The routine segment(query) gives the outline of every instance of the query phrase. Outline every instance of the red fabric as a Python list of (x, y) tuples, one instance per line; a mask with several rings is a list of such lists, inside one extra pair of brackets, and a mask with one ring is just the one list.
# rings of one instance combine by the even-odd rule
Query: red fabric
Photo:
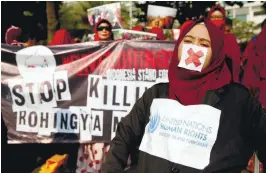
[(232, 60), (232, 71), (233, 81), (237, 83), (239, 82), (240, 67), (241, 63), (241, 54), (239, 45), (238, 45), (236, 37), (233, 34), (229, 33), (224, 35), (226, 36), (225, 37), (224, 42), (225, 42), (224, 47), (225, 54), (228, 55), (226, 56)]
[(250, 54), (252, 54), (253, 50), (255, 46), (255, 41), (253, 40), (251, 40), (247, 45), (242, 58), (243, 58), (242, 61), (242, 62), (246, 61)]
[(244, 69), (243, 84), (251, 90), (255, 96), (259, 97), (259, 100), (264, 107), (266, 107), (266, 44), (265, 46), (266, 40), (266, 27), (265, 25), (263, 29), (261, 32), (258, 36), (256, 41), (252, 52), (248, 55), (246, 67)]
[(211, 20), (211, 22), (219, 28), (223, 28), (225, 25), (225, 20)]
[(22, 32), (21, 28), (15, 26), (11, 26), (11, 27), (7, 29), (5, 36), (5, 40), (7, 44), (12, 45), (17, 44), (18, 42), (18, 40), (17, 40), (19, 36), (20, 36)]
[(138, 31), (142, 31), (143, 33), (144, 29), (143, 27), (139, 25), (140, 26), (136, 26), (131, 29), (131, 30)]
[(63, 29), (61, 29), (57, 31), (56, 32), (53, 37), (51, 41), (48, 45), (52, 46), (53, 45), (57, 45), (68, 44), (75, 43), (71, 38), (70, 34), (67, 30)]
[(157, 34), (157, 39), (160, 40), (166, 40), (166, 38), (163, 32), (163, 29), (158, 27), (154, 27), (148, 32), (152, 33)]
[[(212, 56), (212, 61), (208, 67), (200, 72), (192, 71), (182, 68), (178, 67), (179, 62), (178, 57), (178, 47), (184, 37), (197, 23), (195, 22), (184, 27), (177, 42), (174, 50), (173, 57), (170, 63), (168, 74), (169, 84), (169, 99), (179, 100), (183, 105), (187, 105), (200, 104), (207, 90), (212, 90), (217, 89), (229, 83), (230, 83), (230, 72), (228, 68), (224, 62), (225, 56), (223, 46), (223, 41), (224, 36), (223, 32), (207, 20), (203, 20), (205, 24), (208, 29), (211, 40)], [(202, 22), (202, 19), (197, 22)]]
[[(112, 30), (112, 25), (109, 21), (105, 19), (102, 19), (100, 20), (95, 24), (94, 29), (94, 33), (95, 33), (94, 37), (94, 41), (100, 41), (100, 38), (99, 38), (97, 29), (100, 24), (103, 23), (108, 23), (108, 24), (111, 28)], [(112, 37), (111, 40), (113, 40)]]

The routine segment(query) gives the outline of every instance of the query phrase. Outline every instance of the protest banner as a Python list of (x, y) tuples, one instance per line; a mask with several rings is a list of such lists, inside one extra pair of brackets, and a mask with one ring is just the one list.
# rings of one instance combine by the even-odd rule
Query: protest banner
[(156, 40), (157, 35), (152, 33), (137, 31), (122, 29), (115, 29), (113, 30), (112, 30), (114, 37), (115, 40), (123, 39), (128, 40)]
[(109, 42), (92, 42), (49, 47), (41, 46), (36, 46), (24, 48), (2, 44), (1, 51), (2, 56), (1, 67), (1, 86), (2, 92), (1, 99), (2, 113), (4, 121), (8, 129), (8, 143), (70, 143), (74, 142), (85, 143), (104, 142), (108, 143), (114, 136), (116, 129), (118, 123), (131, 109), (134, 104), (142, 95), (147, 89), (156, 83), (168, 81), (168, 66), (171, 59), (174, 47), (174, 41), (125, 41), (124, 40)]
[(112, 25), (113, 29), (123, 28), (122, 27), (121, 22), (122, 24), (121, 12), (121, 8), (120, 3), (111, 3), (113, 4), (108, 4), (91, 8), (87, 10), (88, 16), (88, 21), (91, 26), (93, 26), (101, 19), (105, 19), (109, 21)]

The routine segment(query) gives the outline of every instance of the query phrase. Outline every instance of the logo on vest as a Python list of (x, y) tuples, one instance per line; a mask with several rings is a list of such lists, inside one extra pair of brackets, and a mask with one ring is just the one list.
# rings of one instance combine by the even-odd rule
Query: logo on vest
[(148, 133), (153, 133), (157, 128), (160, 122), (160, 116), (158, 115), (158, 111), (156, 114), (151, 117), (148, 128)]

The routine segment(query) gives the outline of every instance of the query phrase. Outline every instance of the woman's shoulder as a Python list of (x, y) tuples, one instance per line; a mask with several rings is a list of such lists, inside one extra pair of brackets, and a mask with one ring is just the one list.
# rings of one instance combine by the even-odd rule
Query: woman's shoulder
[(220, 91), (221, 93), (221, 91), (227, 94), (228, 95), (233, 95), (239, 98), (240, 97), (247, 98), (250, 94), (248, 89), (243, 85), (239, 83), (231, 82), (231, 83), (224, 86), (216, 90), (219, 92)]
[(144, 97), (148, 97), (153, 99), (154, 98), (166, 98), (168, 97), (169, 83), (158, 83), (156, 84), (151, 87), (144, 93)]

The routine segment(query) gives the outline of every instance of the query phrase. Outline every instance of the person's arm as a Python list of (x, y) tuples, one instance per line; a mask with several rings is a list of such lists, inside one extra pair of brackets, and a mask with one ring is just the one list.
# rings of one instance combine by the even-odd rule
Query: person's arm
[[(251, 131), (251, 140), (253, 141), (254, 147), (255, 150), (258, 151), (258, 157), (261, 163), (262, 162), (266, 167), (266, 114), (263, 109), (260, 103), (255, 99), (251, 96), (249, 96), (247, 103), (247, 109), (248, 117), (249, 117), (247, 121), (248, 121), (252, 124), (250, 124)], [(264, 172), (266, 172), (266, 169), (264, 169)]]
[(151, 103), (152, 98), (152, 94), (151, 89), (148, 89), (141, 98), (137, 101), (132, 109), (128, 115), (122, 119), (117, 128), (116, 135), (111, 142), (110, 149), (107, 155), (104, 165), (103, 169), (103, 173), (124, 173), (124, 170), (127, 165), (127, 160), (128, 162), (129, 155), (140, 143), (145, 129), (145, 125), (149, 115), (148, 114), (149, 107)]

